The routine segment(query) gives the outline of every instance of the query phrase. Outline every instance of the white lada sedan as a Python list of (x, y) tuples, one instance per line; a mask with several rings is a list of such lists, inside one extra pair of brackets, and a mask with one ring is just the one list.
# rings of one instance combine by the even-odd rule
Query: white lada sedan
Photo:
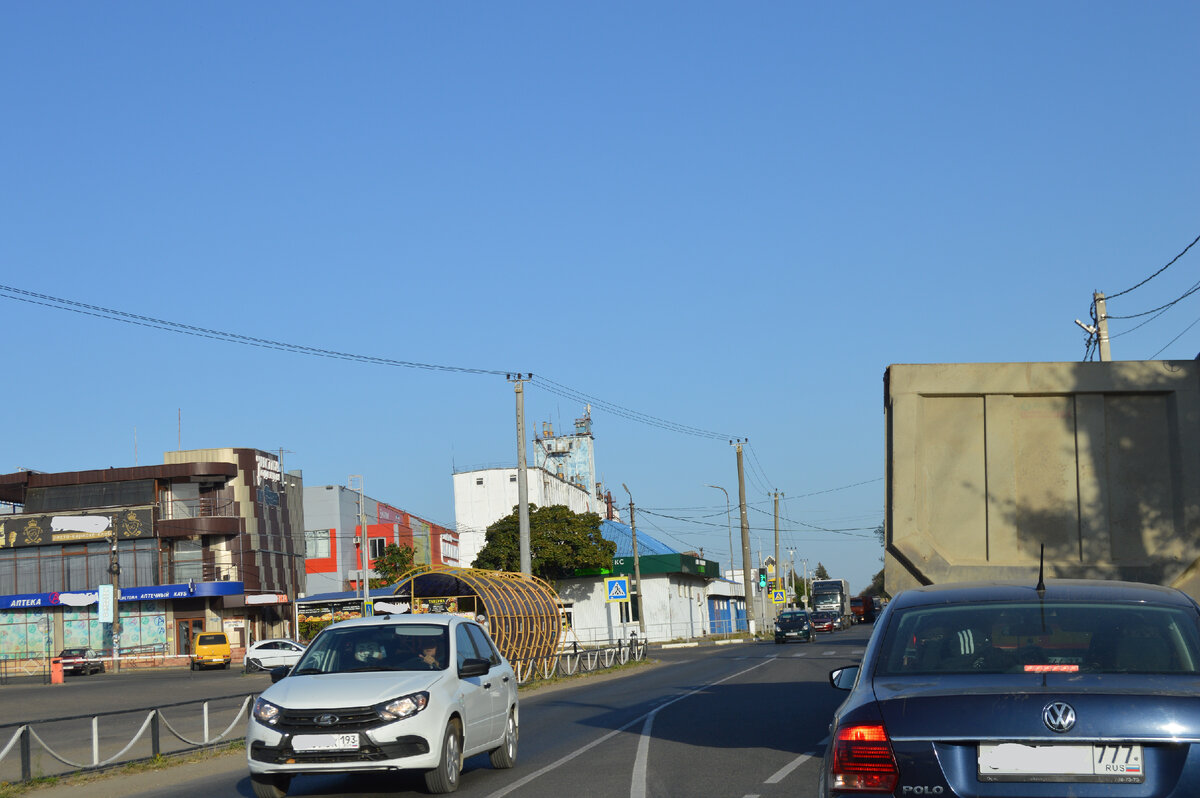
[(457, 790), (464, 758), (486, 751), (496, 769), (515, 765), (519, 725), (517, 683), (514, 671), (480, 625), (455, 615), (421, 614), (356, 618), (328, 626), (313, 641), (293, 668), (272, 670), (273, 685), (256, 700), (247, 731), (246, 746), (253, 790), (256, 798), (283, 798), (294, 775), (366, 771), (423, 770), (426, 788), (434, 794)]

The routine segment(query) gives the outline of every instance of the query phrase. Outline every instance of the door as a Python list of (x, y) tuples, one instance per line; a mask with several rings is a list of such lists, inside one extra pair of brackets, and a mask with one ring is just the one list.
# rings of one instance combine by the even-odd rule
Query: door
[(183, 619), (177, 618), (177, 634), (176, 641), (178, 655), (192, 655), (192, 640), (195, 634), (204, 630), (204, 618), (187, 618)]
[[(493, 698), (491, 694), (493, 686), (492, 674), (485, 674), (481, 676), (473, 676), (460, 680), (464, 704), (464, 750), (475, 750), (496, 738), (493, 733), (494, 717)], [(455, 633), (455, 661), (450, 665), (456, 672), (467, 658), (480, 658), (467, 632), (466, 624), (456, 626)]]

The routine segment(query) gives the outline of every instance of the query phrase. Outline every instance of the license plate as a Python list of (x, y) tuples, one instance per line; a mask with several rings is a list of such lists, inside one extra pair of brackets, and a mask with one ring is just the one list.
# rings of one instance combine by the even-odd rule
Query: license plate
[(1141, 783), (1145, 780), (1142, 745), (1121, 744), (1073, 745), (1029, 745), (1017, 743), (980, 744), (978, 752), (978, 773), (981, 781), (1109, 782), (1125, 783)]
[(359, 733), (346, 733), (344, 734), (330, 734), (296, 735), (292, 738), (292, 748), (296, 751), (352, 750), (357, 750), (359, 746)]

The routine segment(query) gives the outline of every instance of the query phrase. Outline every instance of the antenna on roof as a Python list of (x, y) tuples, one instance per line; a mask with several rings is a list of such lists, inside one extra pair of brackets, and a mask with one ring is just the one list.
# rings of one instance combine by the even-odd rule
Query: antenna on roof
[(1039, 577), (1036, 589), (1039, 595), (1044, 594), (1046, 588), (1044, 581), (1044, 543), (1040, 545), (1039, 566)]

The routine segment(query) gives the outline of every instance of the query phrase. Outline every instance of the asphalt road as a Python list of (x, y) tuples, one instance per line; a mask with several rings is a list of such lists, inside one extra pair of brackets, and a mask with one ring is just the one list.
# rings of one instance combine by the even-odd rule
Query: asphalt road
[[(858, 661), (871, 627), (858, 628), (819, 637), (816, 643), (780, 646), (767, 642), (651, 651), (656, 665), (521, 692), (522, 725), (517, 767), (504, 771), (491, 770), (485, 755), (469, 759), (458, 794), (470, 798), (499, 798), (508, 795), (544, 798), (580, 793), (593, 798), (638, 798), (666, 796), (801, 797), (813, 794), (830, 718), (844, 694), (827, 686), (829, 669)], [(82, 791), (90, 798), (176, 798), (183, 796), (252, 796), (243, 752), (153, 772), (109, 776), (88, 784)], [(152, 695), (210, 697), (256, 691), (266, 686), (267, 677), (215, 671), (191, 676), (129, 674), (143, 706)], [(373, 774), (352, 776), (300, 776), (293, 780), (289, 795), (355, 798), (423, 794), (418, 774)], [(85, 696), (120, 705), (126, 674), (81, 685), (56, 686), (48, 699), (59, 703), (73, 689), (79, 699), (66, 705), (81, 707)], [(80, 786), (61, 786), (34, 791), (37, 798), (79, 798)], [(0, 688), (0, 698), (7, 706), (13, 688)], [(49, 705), (37, 708), (46, 717), (59, 717)]]

